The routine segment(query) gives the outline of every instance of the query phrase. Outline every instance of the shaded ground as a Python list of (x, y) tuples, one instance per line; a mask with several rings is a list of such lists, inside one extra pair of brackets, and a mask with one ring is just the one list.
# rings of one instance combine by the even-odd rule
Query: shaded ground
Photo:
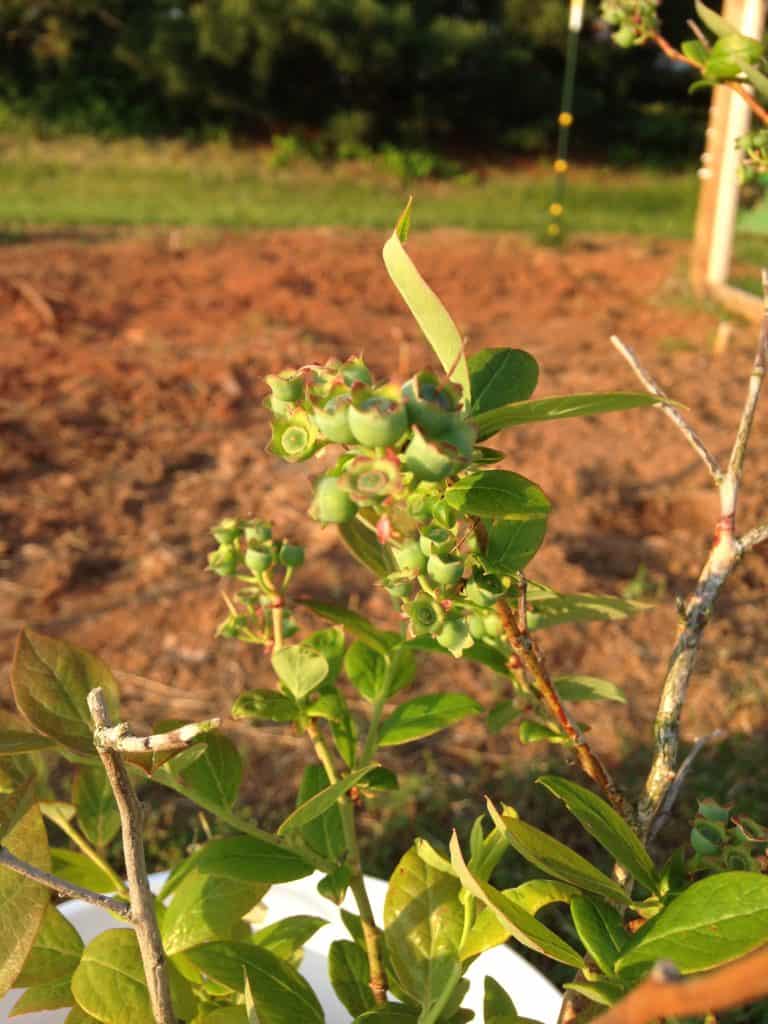
[[(211, 524), (225, 514), (266, 516), (308, 545), (312, 567), (302, 575), (305, 591), (361, 606), (382, 619), (389, 604), (326, 531), (305, 520), (309, 469), (279, 464), (263, 451), (268, 434), (261, 379), (269, 371), (360, 351), (381, 376), (417, 369), (426, 349), (382, 268), (379, 234), (323, 229), (210, 238), (181, 233), (87, 242), (55, 238), (0, 248), (0, 661), (9, 661), (14, 633), (24, 622), (81, 643), (113, 666), (154, 680), (125, 693), (126, 715), (137, 726), (172, 714), (196, 718), (221, 711), (245, 687), (269, 684), (258, 655), (212, 636), (223, 611), (216, 580), (203, 572)], [(542, 637), (553, 671), (600, 675), (626, 686), (627, 706), (584, 706), (595, 745), (614, 763), (650, 733), (655, 697), (675, 628), (674, 595), (687, 593), (706, 553), (718, 507), (704, 471), (662, 414), (644, 411), (508, 431), (502, 438), (509, 466), (535, 479), (555, 502), (551, 530), (530, 574), (559, 589), (599, 591), (659, 599), (658, 608), (628, 624), (560, 628)], [(754, 329), (736, 324), (727, 353), (711, 354), (718, 311), (693, 305), (684, 284), (684, 246), (627, 239), (574, 241), (563, 251), (538, 248), (520, 237), (445, 231), (416, 236), (409, 248), (474, 346), (511, 345), (527, 348), (542, 365), (539, 395), (635, 387), (633, 376), (607, 343), (614, 331), (630, 342), (672, 395), (690, 407), (692, 419), (717, 454), (724, 458), (735, 428), (754, 349)], [(717, 727), (752, 733), (768, 725), (767, 551), (757, 551), (735, 575), (707, 637), (683, 730), (688, 739)], [(512, 733), (490, 738), (476, 722), (432, 740), (398, 750), (399, 763), (420, 771), (427, 784), (402, 800), (442, 800), (436, 789), (481, 793), (541, 751), (520, 746)], [(266, 729), (251, 735), (254, 775), (248, 791), (260, 814), (273, 818), (289, 799), (305, 748), (299, 738)], [(740, 518), (743, 529), (764, 518), (768, 441), (765, 408), (758, 416)], [(425, 685), (463, 685), (489, 706), (498, 684), (477, 670), (444, 661), (424, 666)]]

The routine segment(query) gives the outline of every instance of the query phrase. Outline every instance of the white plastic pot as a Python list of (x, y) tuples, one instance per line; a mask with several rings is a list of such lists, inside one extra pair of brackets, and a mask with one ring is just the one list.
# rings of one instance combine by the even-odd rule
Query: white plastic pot
[[(264, 900), (268, 912), (260, 927), (286, 917), (303, 914), (321, 917), (328, 921), (305, 945), (301, 972), (316, 993), (325, 1012), (327, 1024), (349, 1024), (350, 1015), (338, 1000), (328, 980), (327, 958), (330, 945), (335, 939), (350, 938), (337, 908), (317, 893), (316, 886), (322, 875), (317, 874), (300, 880), (275, 886), (269, 890)], [(511, 949), (501, 946), (484, 953), (471, 966), (466, 974), (471, 986), (462, 1006), (475, 1011), (478, 1023), (484, 1019), (482, 1013), (484, 978), (490, 974), (512, 996), (519, 1014), (549, 1024), (556, 1024), (563, 996), (544, 975)], [(124, 926), (104, 911), (79, 901), (62, 903), (60, 909), (76, 928), (86, 944), (103, 930)], [(376, 920), (381, 920), (388, 883), (368, 877), (365, 881)], [(19, 1024), (63, 1024), (68, 1010), (58, 1010), (25, 1015), (18, 1018)], [(11, 1008), (22, 991), (13, 989), (0, 1003), (0, 1024), (6, 1024)], [(152, 888), (158, 890), (168, 874), (160, 873), (151, 876)], [(355, 904), (349, 894), (342, 908), (355, 912)]]

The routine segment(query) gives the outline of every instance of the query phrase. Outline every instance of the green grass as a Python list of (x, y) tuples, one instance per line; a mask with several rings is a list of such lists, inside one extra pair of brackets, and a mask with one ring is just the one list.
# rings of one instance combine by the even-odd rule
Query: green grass
[[(538, 233), (546, 227), (548, 206), (552, 199), (553, 183), (547, 164), (520, 169), (490, 171), (481, 183), (473, 174), (446, 182), (402, 182), (369, 165), (342, 165), (328, 170), (304, 161), (278, 171), (269, 167), (269, 150), (237, 150), (221, 144), (191, 149), (172, 143), (153, 145), (136, 141), (103, 144), (90, 140), (34, 141), (0, 140), (0, 222), (6, 229), (42, 226), (118, 226), (173, 225), (221, 228), (267, 228), (324, 225), (388, 228), (410, 192), (415, 192), (419, 227), (452, 226), (481, 230), (517, 230)], [(614, 232), (686, 238), (691, 233), (697, 186), (694, 173), (622, 172), (592, 167), (574, 169), (570, 177), (565, 219), (570, 229), (577, 232)]]

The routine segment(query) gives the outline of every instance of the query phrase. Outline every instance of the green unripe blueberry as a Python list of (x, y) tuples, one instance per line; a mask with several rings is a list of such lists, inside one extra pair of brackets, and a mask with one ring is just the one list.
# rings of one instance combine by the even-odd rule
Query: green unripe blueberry
[(458, 450), (451, 446), (435, 440), (428, 440), (418, 427), (414, 427), (413, 435), (404, 452), (404, 466), (407, 471), (412, 473), (417, 481), (439, 482), (454, 474), (461, 466), (463, 461)]
[(254, 520), (247, 523), (244, 529), (244, 537), (249, 544), (260, 545), (269, 542), (272, 538), (272, 528), (271, 524), (267, 522)]
[(461, 401), (461, 392), (456, 386), (447, 381), (441, 381), (432, 371), (422, 371), (407, 381), (402, 388), (402, 393), (405, 400), (410, 421), (417, 426), (430, 438), (441, 435), (450, 428), (457, 416)]
[(412, 588), (412, 583), (407, 580), (402, 580), (398, 581), (393, 581), (385, 584), (385, 588), (392, 598), (399, 601), (409, 596)]
[(427, 556), (434, 554), (447, 555), (455, 548), (456, 542), (455, 536), (448, 530), (442, 527), (436, 526), (431, 526), (420, 533), (419, 540), (422, 552)]
[(470, 634), (475, 639), (482, 639), (485, 635), (485, 619), (483, 615), (476, 613), (474, 613), (468, 616), (467, 622)]
[(367, 455), (358, 455), (345, 463), (343, 477), (343, 485), (352, 499), (359, 505), (365, 507), (377, 505), (389, 496), (398, 492), (401, 485), (398, 459), (388, 458), (373, 458)]
[(637, 38), (637, 33), (631, 25), (624, 24), (617, 31), (612, 34), (612, 39), (616, 45), (622, 48), (630, 48), (635, 45)]
[(462, 618), (451, 618), (446, 620), (440, 631), (436, 635), (437, 642), (457, 658), (461, 657), (462, 652), (472, 645), (473, 641), (466, 620)]
[(213, 537), (221, 544), (232, 544), (243, 534), (243, 524), (238, 518), (224, 518), (211, 530)]
[(355, 440), (349, 422), (349, 414), (351, 399), (349, 395), (336, 395), (328, 401), (325, 406), (314, 411), (314, 421), (321, 434), (331, 442), (341, 444), (352, 444)]
[(279, 562), (284, 566), (288, 568), (298, 568), (303, 565), (305, 556), (304, 548), (298, 545), (283, 543), (279, 552)]
[(752, 857), (747, 849), (741, 848), (727, 848), (723, 854), (723, 863), (726, 869), (730, 871), (760, 871), (759, 865)]
[(269, 547), (263, 546), (247, 548), (244, 557), (244, 561), (247, 568), (253, 573), (258, 575), (270, 569), (274, 563), (274, 551)]
[(294, 403), (303, 397), (304, 389), (304, 377), (289, 370), (275, 375), (268, 375), (266, 381), (274, 397), (280, 401)]
[(427, 560), (422, 550), (418, 540), (414, 539), (406, 541), (400, 545), (392, 547), (392, 553), (398, 568), (404, 571), (408, 571), (421, 572), (425, 568)]
[(442, 586), (454, 586), (461, 578), (464, 566), (463, 560), (439, 555), (434, 553), (429, 556), (427, 563), (427, 574), (432, 581)]
[(306, 415), (302, 413), (298, 413), (290, 418), (273, 422), (272, 427), (272, 439), (270, 445), (270, 450), (288, 462), (297, 462), (306, 460), (314, 454), (318, 447), (317, 430)]
[(493, 638), (500, 638), (504, 633), (504, 625), (500, 616), (494, 612), (485, 614), (485, 630), (487, 635)]
[(506, 589), (498, 579), (489, 575), (476, 575), (466, 583), (464, 594), (467, 601), (481, 608), (488, 608), (497, 602), (504, 594)]
[(460, 418), (456, 418), (448, 429), (436, 439), (443, 445), (448, 445), (455, 449), (463, 461), (467, 463), (472, 459), (477, 432), (475, 427), (470, 423)]
[(360, 444), (369, 447), (388, 447), (398, 441), (406, 431), (408, 426), (407, 412), (403, 404), (380, 392), (372, 394), (351, 406), (349, 412), (349, 425), (356, 441)]
[(714, 799), (706, 797), (698, 801), (698, 814), (703, 818), (711, 822), (727, 823), (730, 819), (731, 815), (730, 808), (720, 805)]
[(411, 630), (414, 636), (427, 635), (435, 635), (442, 627), (445, 620), (445, 614), (441, 606), (426, 594), (420, 594), (406, 606), (405, 610), (409, 618)]
[(231, 576), (236, 574), (238, 568), (239, 558), (239, 552), (235, 546), (227, 544), (222, 544), (216, 551), (209, 554), (208, 559), (208, 568), (212, 571), (221, 576)]
[(357, 507), (341, 485), (339, 478), (335, 477), (322, 477), (315, 483), (314, 496), (310, 509), (310, 516), (320, 523), (327, 523), (342, 524), (352, 520), (357, 512)]
[(691, 832), (691, 843), (695, 851), (702, 856), (714, 855), (719, 853), (726, 838), (723, 826), (712, 822), (699, 821)]

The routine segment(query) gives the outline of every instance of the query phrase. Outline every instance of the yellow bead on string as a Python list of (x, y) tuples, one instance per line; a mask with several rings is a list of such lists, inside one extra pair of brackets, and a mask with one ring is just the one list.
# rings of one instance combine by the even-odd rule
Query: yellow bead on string
[(558, 119), (558, 125), (562, 127), (569, 127), (573, 124), (574, 118), (572, 113), (564, 111), (559, 114)]
[(563, 174), (567, 172), (568, 168), (568, 161), (561, 158), (559, 158), (554, 161), (553, 166), (555, 173), (559, 174)]

